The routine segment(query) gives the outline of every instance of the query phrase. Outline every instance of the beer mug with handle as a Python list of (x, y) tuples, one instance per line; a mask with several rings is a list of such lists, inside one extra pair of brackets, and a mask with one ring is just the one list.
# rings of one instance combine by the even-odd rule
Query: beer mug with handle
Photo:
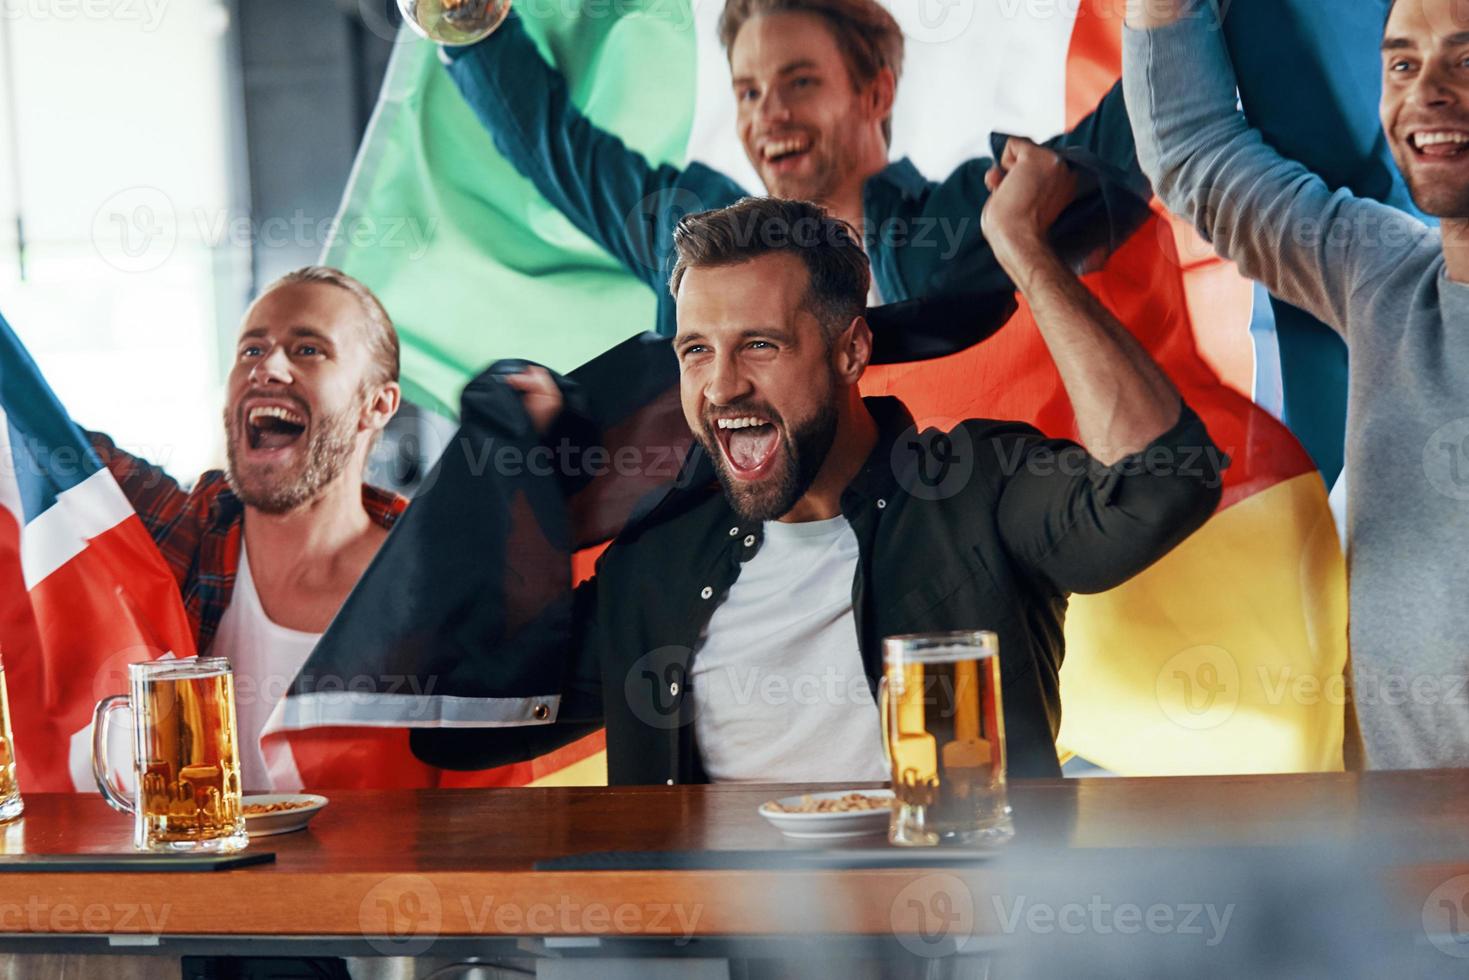
[[(92, 762), (98, 788), (112, 807), (134, 815), (134, 845), (140, 850), (163, 852), (230, 852), (244, 848), (248, 842), (242, 804), (233, 679), (230, 663), (222, 658), (164, 659), (128, 665), (130, 694), (109, 696), (98, 704), (94, 720)], [(116, 784), (107, 756), (109, 726), (115, 710), (130, 706), (133, 717), (133, 747), (134, 799)]]
[(895, 797), (889, 831), (889, 843), (912, 846), (949, 845), (983, 847), (1003, 843), (1013, 836), (1011, 809), (1007, 801), (1005, 739), (997, 635), (987, 630), (890, 636), (884, 639), (884, 672), (879, 694), (884, 747), (891, 770)]
[(3, 660), (0, 658), (0, 822), (5, 822), (20, 816), (23, 810), (23, 803), (19, 792), (13, 734), (9, 718), (9, 709)]

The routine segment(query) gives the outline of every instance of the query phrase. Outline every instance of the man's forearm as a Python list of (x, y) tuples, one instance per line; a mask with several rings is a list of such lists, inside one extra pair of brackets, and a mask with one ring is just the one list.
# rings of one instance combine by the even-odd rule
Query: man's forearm
[[(1266, 285), (1274, 295), (1304, 309), (1345, 334), (1358, 285), (1392, 273), (1410, 244), (1433, 233), (1404, 212), (1330, 189), (1322, 179), (1268, 145), (1240, 112), (1234, 70), (1212, 0), (1143, 0), (1157, 10), (1182, 7), (1184, 15), (1173, 24), (1142, 30), (1131, 27), (1123, 34), (1124, 83), (1140, 161), (1157, 194), (1171, 212), (1190, 222), (1220, 255), (1236, 263), (1243, 274)], [(1403, 248), (1380, 247), (1390, 237), (1404, 242)], [(1362, 234), (1362, 228), (1377, 228), (1378, 234)]]
[(1176, 387), (1141, 345), (1047, 247), (1035, 246), (1025, 258), (1019, 274), (1011, 273), (1029, 304), (1072, 403), (1082, 443), (1093, 457), (1108, 465), (1145, 448), (1177, 422), (1182, 402)]
[(188, 505), (190, 496), (162, 469), (117, 447), (110, 437), (98, 432), (86, 431), (86, 435), (94, 451), (112, 476), (151, 534), (156, 537), (164, 532)]
[(1094, 458), (1108, 465), (1147, 447), (1178, 422), (1181, 400), (1174, 386), (1142, 347), (1093, 296), (1058, 255), (1049, 240), (1053, 224), (1077, 192), (1076, 175), (1059, 155), (1021, 139), (1011, 139), (986, 181), (993, 193), (980, 219), (995, 256), (1028, 302), (1070, 397), (1082, 442)]
[(1166, 26), (1175, 22), (1182, 17), (1185, 9), (1190, 0), (1128, 0), (1126, 12), (1126, 24), (1130, 27), (1143, 30)]

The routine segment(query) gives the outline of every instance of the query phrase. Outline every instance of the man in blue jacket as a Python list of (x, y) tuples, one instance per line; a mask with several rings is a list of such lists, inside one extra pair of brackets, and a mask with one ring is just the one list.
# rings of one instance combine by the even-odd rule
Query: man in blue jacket
[[(871, 306), (946, 294), (1012, 290), (980, 228), (979, 215), (989, 195), (983, 177), (994, 161), (982, 157), (964, 162), (941, 183), (926, 179), (908, 159), (888, 162), (892, 110), (903, 59), (903, 36), (895, 19), (875, 0), (728, 0), (719, 27), (730, 61), (739, 137), (767, 192), (776, 197), (813, 201), (861, 231), (873, 272)], [(494, 34), (475, 45), (443, 50), (449, 72), (504, 156), (577, 226), (647, 283), (659, 297), (657, 331), (674, 334), (674, 305), (664, 286), (671, 268), (673, 228), (685, 214), (727, 206), (750, 194), (727, 176), (699, 163), (654, 166), (615, 135), (596, 128), (571, 102), (564, 79), (545, 62), (514, 11)], [(1108, 165), (1146, 198), (1120, 88), (1112, 89), (1089, 118), (1048, 145), (1078, 149)], [(1114, 247), (1129, 226), (1106, 237)]]

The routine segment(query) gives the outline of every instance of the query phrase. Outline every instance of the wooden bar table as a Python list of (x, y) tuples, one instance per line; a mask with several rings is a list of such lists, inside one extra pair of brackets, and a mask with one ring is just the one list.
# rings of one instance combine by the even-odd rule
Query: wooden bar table
[[(793, 791), (792, 787), (737, 786), (337, 792), (304, 832), (256, 839), (250, 847), (276, 852), (274, 864), (213, 873), (0, 873), (0, 949), (11, 953), (126, 949), (181, 953), (410, 956), (642, 954), (772, 956), (848, 945), (860, 951), (987, 953), (1028, 938), (1065, 935), (1071, 898), (1082, 907), (1170, 904), (1175, 932), (1184, 916), (1167, 880), (1172, 868), (1200, 906), (1210, 901), (1213, 888), (1243, 888), (1230, 867), (1278, 867), (1297, 856), (1321, 854), (1307, 874), (1337, 874), (1327, 889), (1385, 898), (1384, 944), (1428, 970), (1469, 967), (1452, 942), (1469, 949), (1469, 771), (1394, 773), (1018, 781), (1010, 786), (1018, 837), (999, 857), (954, 868), (831, 869), (802, 866), (811, 848), (786, 840), (755, 812), (762, 802)], [(0, 827), (0, 854), (130, 852), (131, 821), (91, 795), (29, 794), (23, 819)], [(536, 869), (537, 862), (595, 852), (747, 852), (789, 853), (791, 863), (753, 868)], [(1108, 935), (1128, 929), (1093, 915), (1080, 931)], [(1050, 903), (1035, 915), (1037, 895)]]

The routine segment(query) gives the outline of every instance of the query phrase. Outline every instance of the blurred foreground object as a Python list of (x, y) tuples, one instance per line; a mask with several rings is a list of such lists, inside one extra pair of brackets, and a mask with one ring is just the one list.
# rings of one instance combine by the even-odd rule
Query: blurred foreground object
[(19, 793), (6, 687), (3, 660), (0, 660), (0, 823), (19, 817), (23, 810), (23, 802)]
[(504, 20), (510, 9), (510, 0), (397, 0), (404, 21), (416, 32), (435, 43), (452, 46), (463, 46), (476, 43), (493, 33)]

